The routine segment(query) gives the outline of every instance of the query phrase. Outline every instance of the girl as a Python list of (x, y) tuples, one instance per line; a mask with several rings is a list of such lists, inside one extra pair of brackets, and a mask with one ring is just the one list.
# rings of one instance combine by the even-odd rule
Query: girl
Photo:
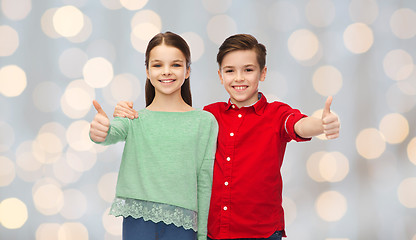
[(128, 240), (132, 239), (139, 240), (158, 239), (169, 240), (206, 239), (208, 210), (209, 206), (212, 182), (212, 171), (215, 153), (218, 125), (214, 116), (207, 112), (192, 108), (189, 78), (190, 74), (190, 51), (186, 42), (179, 35), (169, 32), (158, 34), (150, 40), (145, 55), (146, 73), (147, 77), (145, 90), (146, 98), (146, 108), (139, 111), (139, 117), (133, 120), (125, 118), (116, 118), (110, 123), (107, 116), (96, 101), (93, 102), (97, 112), (90, 129), (90, 137), (94, 142), (107, 145), (121, 141), (125, 141), (125, 145), (118, 177), (115, 199), (110, 210), (110, 214), (123, 217), (123, 239)]

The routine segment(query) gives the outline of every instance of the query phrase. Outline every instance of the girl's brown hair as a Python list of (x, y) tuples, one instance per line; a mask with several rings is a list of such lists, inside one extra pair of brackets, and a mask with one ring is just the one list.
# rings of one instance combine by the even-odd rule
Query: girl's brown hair
[[(186, 62), (186, 68), (188, 69), (190, 68), (191, 60), (190, 48), (184, 39), (180, 36), (174, 33), (170, 32), (166, 32), (164, 33), (160, 33), (156, 35), (149, 41), (145, 54), (145, 65), (147, 70), (149, 67), (149, 63), (150, 53), (153, 48), (160, 45), (164, 44), (168, 46), (174, 47), (180, 50), (183, 54), (185, 58)], [(188, 105), (192, 106), (192, 100), (190, 88), (190, 77), (185, 79), (185, 80), (181, 88), (181, 95), (183, 99)], [(145, 91), (146, 107), (150, 105), (154, 99), (155, 95), (155, 87), (151, 84), (150, 79), (147, 78), (145, 86)]]
[(220, 68), (225, 55), (233, 51), (240, 50), (253, 50), (256, 52), (257, 60), (261, 69), (265, 68), (266, 60), (266, 49), (264, 45), (258, 42), (254, 36), (247, 34), (237, 34), (229, 37), (223, 42), (219, 49), (217, 56), (217, 62)]

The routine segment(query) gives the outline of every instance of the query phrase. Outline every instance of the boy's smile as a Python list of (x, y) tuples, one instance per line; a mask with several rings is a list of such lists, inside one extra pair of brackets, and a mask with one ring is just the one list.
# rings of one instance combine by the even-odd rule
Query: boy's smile
[(253, 50), (236, 50), (225, 55), (220, 68), (218, 72), (221, 82), (230, 96), (232, 102), (239, 107), (242, 107), (250, 105), (254, 103), (258, 100), (258, 85), (260, 81), (264, 81), (266, 75), (267, 69), (265, 66), (261, 71), (257, 58), (256, 52)]

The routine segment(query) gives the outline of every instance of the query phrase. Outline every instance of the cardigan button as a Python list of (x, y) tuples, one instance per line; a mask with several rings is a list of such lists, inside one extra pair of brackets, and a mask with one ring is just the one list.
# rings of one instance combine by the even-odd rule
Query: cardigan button
[(238, 117), (241, 118), (242, 116), (242, 114), (238, 114)]
[(234, 136), (234, 133), (230, 133), (230, 136)]
[(227, 206), (224, 206), (223, 209), (225, 211), (228, 209)]

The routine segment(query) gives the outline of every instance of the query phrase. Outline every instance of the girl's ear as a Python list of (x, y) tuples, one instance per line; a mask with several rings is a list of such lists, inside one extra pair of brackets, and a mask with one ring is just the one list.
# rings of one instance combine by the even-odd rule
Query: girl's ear
[(147, 67), (146, 69), (146, 73), (147, 79), (150, 79), (149, 75), (149, 71)]
[(220, 79), (221, 83), (222, 85), (223, 83), (223, 79), (220, 68), (218, 71), (218, 75)]
[(265, 65), (261, 72), (260, 81), (264, 81), (266, 77), (267, 73), (267, 68)]
[(190, 72), (191, 70), (189, 66), (186, 71), (185, 79), (188, 79), (190, 76)]

